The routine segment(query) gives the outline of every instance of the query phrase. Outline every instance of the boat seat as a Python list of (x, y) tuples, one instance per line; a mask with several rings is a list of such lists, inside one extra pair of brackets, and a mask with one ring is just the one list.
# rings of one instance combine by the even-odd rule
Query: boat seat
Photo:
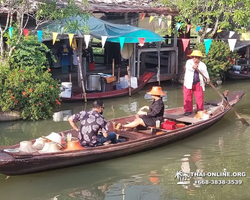
[(174, 120), (178, 122), (192, 123), (190, 124), (196, 123), (202, 121), (199, 119), (195, 118), (195, 113), (192, 114), (188, 116), (184, 116), (183, 114), (176, 115), (172, 114), (164, 114), (164, 119), (170, 120)]

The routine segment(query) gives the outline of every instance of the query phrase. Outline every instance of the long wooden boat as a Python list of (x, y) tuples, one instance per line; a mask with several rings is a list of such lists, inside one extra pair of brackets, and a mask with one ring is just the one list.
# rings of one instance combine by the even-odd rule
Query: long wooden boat
[(232, 70), (229, 70), (225, 72), (226, 76), (231, 79), (238, 80), (246, 79), (250, 79), (250, 73), (236, 73)]
[[(159, 147), (182, 139), (193, 135), (212, 126), (222, 118), (230, 109), (229, 107), (223, 108), (220, 104), (221, 100), (216, 101), (211, 101), (206, 104), (205, 108), (210, 114), (210, 118), (205, 120), (196, 118), (194, 113), (188, 116), (183, 116), (183, 107), (169, 109), (165, 111), (164, 117), (169, 120), (173, 120), (186, 126), (172, 130), (157, 129), (157, 133), (150, 128), (145, 130), (121, 131), (119, 133), (119, 138), (124, 141), (124, 142), (79, 150), (73, 151), (65, 151), (54, 153), (28, 153), (11, 151), (9, 150), (19, 148), (19, 144), (0, 148), (0, 173), (8, 175), (14, 175), (32, 173), (49, 170), (83, 164), (95, 162), (128, 155)], [(240, 100), (245, 93), (241, 91), (237, 91), (229, 94), (229, 101), (231, 105), (235, 105)], [(134, 116), (129, 116), (111, 120), (108, 122), (113, 122), (125, 124), (126, 122), (134, 119)], [(73, 137), (77, 137), (77, 132), (73, 130), (64, 131), (63, 134), (72, 133)], [(112, 123), (109, 124), (112, 130)]]
[[(125, 96), (129, 94), (129, 89), (127, 88), (122, 89), (117, 90), (115, 89), (110, 91), (102, 92), (98, 92), (90, 93), (92, 92), (86, 93), (86, 95), (88, 100), (92, 99), (105, 98), (109, 98)], [(148, 82), (155, 74), (154, 72), (145, 72), (138, 80), (138, 87), (136, 88), (132, 88), (131, 90), (131, 94), (134, 94), (139, 92)], [(83, 101), (84, 99), (82, 92), (78, 91), (73, 91), (72, 94), (71, 98), (61, 98), (62, 101), (66, 102), (79, 101)]]

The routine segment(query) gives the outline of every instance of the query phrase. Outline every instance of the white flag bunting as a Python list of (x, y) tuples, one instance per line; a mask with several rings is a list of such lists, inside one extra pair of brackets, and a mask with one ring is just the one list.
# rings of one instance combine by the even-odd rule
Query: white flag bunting
[(235, 51), (234, 50), (237, 39), (228, 39), (229, 46), (231, 51)]

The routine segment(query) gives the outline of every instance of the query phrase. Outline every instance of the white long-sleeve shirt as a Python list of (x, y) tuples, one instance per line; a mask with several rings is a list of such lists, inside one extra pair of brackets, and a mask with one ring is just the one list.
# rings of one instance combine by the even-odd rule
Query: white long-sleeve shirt
[[(184, 86), (188, 89), (192, 89), (193, 83), (194, 73), (195, 69), (193, 69), (193, 67), (195, 64), (193, 60), (194, 59), (190, 59), (188, 60), (187, 61), (185, 67), (184, 84)], [(200, 60), (198, 67), (198, 68), (203, 75), (207, 78), (209, 78), (209, 76), (206, 65), (202, 62)], [(203, 89), (204, 92), (205, 90), (205, 84), (203, 78), (201, 74), (199, 74), (200, 84)]]

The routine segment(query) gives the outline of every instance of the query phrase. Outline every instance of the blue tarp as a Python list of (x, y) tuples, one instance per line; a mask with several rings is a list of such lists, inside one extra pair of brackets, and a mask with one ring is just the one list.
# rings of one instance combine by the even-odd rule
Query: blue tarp
[[(51, 32), (56, 32), (60, 34), (64, 34), (73, 33), (77, 35), (84, 35), (84, 27), (88, 27), (90, 31), (90, 35), (101, 40), (101, 36), (107, 36), (107, 41), (120, 43), (119, 37), (124, 37), (125, 39), (124, 43), (139, 43), (138, 38), (145, 38), (145, 42), (158, 42), (164, 40), (161, 36), (149, 30), (129, 25), (115, 24), (98, 19), (92, 16), (89, 16), (88, 19), (84, 20), (80, 16), (74, 17), (64, 19), (58, 22), (54, 22), (44, 27), (44, 31)], [(77, 28), (69, 28), (68, 24), (74, 22), (77, 21)]]

